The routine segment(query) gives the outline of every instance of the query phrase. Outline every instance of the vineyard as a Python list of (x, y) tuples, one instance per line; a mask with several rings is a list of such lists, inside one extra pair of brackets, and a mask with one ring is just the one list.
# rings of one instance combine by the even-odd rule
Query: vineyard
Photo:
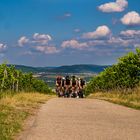
[(1, 93), (6, 91), (11, 92), (15, 92), (13, 93), (22, 91), (29, 92), (34, 92), (49, 93), (50, 91), (49, 87), (47, 85), (44, 81), (36, 79), (33, 77), (32, 73), (23, 73), (22, 71), (18, 70), (16, 70), (14, 66), (8, 66), (5, 64), (1, 64), (0, 67), (0, 91)]
[(136, 53), (131, 52), (124, 56), (120, 58), (119, 57), (118, 63), (113, 65), (113, 66), (107, 68), (97, 76), (92, 79), (87, 86), (85, 90), (86, 90), (86, 94), (88, 95), (91, 93), (100, 92), (104, 92), (114, 90), (120, 90), (127, 91), (128, 89), (132, 89), (138, 86), (140, 81), (140, 49), (136, 49)]

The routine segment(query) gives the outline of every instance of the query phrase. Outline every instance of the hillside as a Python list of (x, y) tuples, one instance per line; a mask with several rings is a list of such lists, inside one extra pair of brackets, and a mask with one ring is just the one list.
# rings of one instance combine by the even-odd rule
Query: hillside
[(70, 66), (63, 66), (51, 69), (49, 71), (56, 73), (98, 73), (102, 71), (107, 67), (109, 66), (105, 66), (93, 65), (72, 65)]
[(15, 65), (16, 69), (20, 70), (24, 72), (30, 72), (37, 73), (41, 72), (56, 73), (98, 73), (102, 71), (109, 66), (92, 65), (88, 65), (80, 64), (82, 65), (78, 64), (80, 65), (71, 65), (67, 66), (53, 67), (33, 67), (21, 65)]

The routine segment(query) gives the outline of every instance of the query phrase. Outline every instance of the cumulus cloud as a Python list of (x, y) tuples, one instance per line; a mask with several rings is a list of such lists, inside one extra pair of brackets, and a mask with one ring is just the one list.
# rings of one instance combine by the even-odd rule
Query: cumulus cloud
[(120, 37), (123, 41), (127, 42), (127, 46), (133, 46), (134, 47), (138, 46), (139, 43), (140, 45), (140, 38), (139, 40), (140, 36), (140, 30), (128, 30), (124, 31), (121, 31), (120, 33)]
[(61, 50), (57, 50), (57, 48), (53, 46), (35, 46), (36, 51), (38, 51), (42, 53), (49, 54), (59, 53), (60, 51)]
[(21, 37), (18, 41), (18, 45), (21, 47), (22, 47), (30, 41), (28, 40), (30, 39), (26, 38), (26, 36)]
[(87, 39), (94, 39), (103, 38), (109, 36), (111, 34), (111, 30), (109, 29), (110, 28), (105, 25), (102, 26), (99, 26), (96, 30), (96, 31), (85, 33), (82, 35), (82, 38)]
[(52, 40), (52, 37), (51, 36), (47, 34), (43, 34), (35, 33), (33, 36), (33, 41), (31, 42), (38, 43), (39, 43), (43, 45), (48, 44), (48, 42)]
[(131, 43), (132, 45), (132, 40), (125, 40), (120, 37), (111, 37), (107, 42), (108, 45), (113, 46), (120, 46), (124, 47), (122, 46), (126, 47), (130, 45)]
[(89, 40), (82, 40), (82, 38), (79, 38), (79, 40), (75, 40), (75, 39), (64, 41), (61, 46), (63, 48), (70, 48), (79, 50), (92, 51), (98, 50), (100, 47), (104, 47), (104, 49), (107, 48), (112, 50), (117, 48), (121, 49), (125, 48), (124, 49), (128, 47), (130, 48), (134, 48), (139, 46), (140, 42), (140, 30), (128, 30), (124, 31), (121, 31), (119, 35), (115, 36), (111, 35), (110, 37), (105, 39), (99, 38), (95, 38), (91, 37), (93, 38)]
[(123, 16), (125, 17), (121, 18), (121, 22), (125, 25), (131, 26), (136, 25), (140, 25), (140, 14), (134, 11), (130, 12)]
[(112, 36), (106, 40), (93, 40), (88, 42), (89, 47), (101, 46), (105, 46), (106, 47), (111, 46), (111, 48), (122, 47), (135, 47), (136, 44), (140, 44), (140, 42), (139, 38), (133, 37), (133, 38), (121, 36)]
[[(26, 45), (30, 46), (29, 47), (29, 49), (34, 50), (36, 52), (44, 53), (47, 54), (51, 54), (60, 52), (55, 46), (51, 44), (52, 38), (51, 36), (47, 34), (42, 34), (37, 33), (33, 34), (33, 36), (29, 39), (26, 37), (25, 36), (21, 37), (18, 41), (18, 45), (22, 47)], [(28, 53), (29, 55), (34, 53), (31, 51), (26, 51), (31, 53)]]
[(66, 40), (68, 41), (64, 41), (61, 46), (63, 48), (71, 48), (75, 49), (82, 50), (88, 47), (88, 44), (84, 42), (85, 43), (81, 43), (76, 40)]
[(7, 46), (7, 45), (0, 43), (0, 52), (2, 52), (6, 50)]
[(3, 50), (7, 48), (7, 45), (0, 43), (0, 50)]
[(121, 12), (125, 10), (125, 9), (128, 5), (128, 4), (127, 0), (116, 0), (116, 2), (112, 2), (106, 3), (102, 5), (101, 4), (98, 8), (100, 11), (108, 13), (113, 12)]
[(50, 40), (51, 42), (52, 38), (51, 36), (47, 34), (42, 34), (36, 33), (34, 34), (33, 34), (32, 38), (28, 39), (26, 36), (21, 37), (18, 41), (18, 45), (22, 47), (23, 46), (27, 44), (34, 44), (45, 45), (49, 43)]
[(140, 30), (128, 30), (124, 31), (121, 31), (120, 34), (122, 37), (126, 37), (133, 38), (140, 37)]
[(122, 48), (123, 50), (123, 47), (134, 47), (138, 45), (136, 44), (140, 44), (140, 40), (138, 39), (131, 38), (133, 39), (128, 38), (126, 39), (127, 38), (122, 38), (118, 36), (116, 37), (113, 36), (111, 37), (107, 40), (94, 40), (87, 42), (89, 46), (90, 49), (88, 50), (93, 50), (90, 48), (96, 48), (100, 47), (99, 48), (101, 47), (113, 49), (118, 48)]
[(7, 48), (7, 45), (0, 43), (0, 58), (3, 58), (5, 56), (5, 52)]

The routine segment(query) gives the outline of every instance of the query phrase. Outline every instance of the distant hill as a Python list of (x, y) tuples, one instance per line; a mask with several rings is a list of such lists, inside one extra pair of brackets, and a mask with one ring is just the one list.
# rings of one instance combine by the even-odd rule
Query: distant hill
[(67, 66), (63, 66), (51, 69), (50, 70), (51, 72), (60, 73), (98, 73), (102, 71), (109, 66), (105, 66), (93, 65), (86, 65), (80, 64), (82, 65), (75, 65)]
[(24, 72), (31, 72), (35, 73), (44, 72), (59, 73), (98, 73), (102, 71), (106, 68), (110, 66), (91, 65), (85, 64), (86, 65), (82, 64), (78, 64), (80, 65), (71, 65), (67, 66), (53, 67), (34, 67), (19, 65), (15, 65), (15, 67), (19, 70), (23, 71)]

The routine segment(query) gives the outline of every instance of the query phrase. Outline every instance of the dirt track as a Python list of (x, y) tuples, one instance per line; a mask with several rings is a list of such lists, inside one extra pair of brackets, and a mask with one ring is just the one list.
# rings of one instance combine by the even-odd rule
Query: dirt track
[(88, 99), (52, 99), (42, 106), (42, 107), (32, 122), (31, 128), (27, 130), (17, 139), (24, 140), (140, 140), (140, 111), (135, 110), (121, 106), (109, 103), (104, 101)]

